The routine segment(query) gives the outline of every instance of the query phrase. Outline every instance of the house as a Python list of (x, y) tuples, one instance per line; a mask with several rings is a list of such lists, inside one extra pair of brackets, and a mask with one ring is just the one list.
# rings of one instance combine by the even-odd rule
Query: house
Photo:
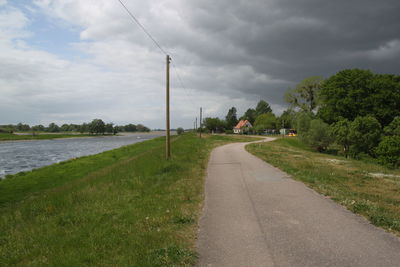
[(242, 133), (249, 128), (252, 128), (253, 127), (249, 121), (247, 120), (240, 120), (237, 125), (233, 128), (233, 130), (235, 134), (240, 134)]

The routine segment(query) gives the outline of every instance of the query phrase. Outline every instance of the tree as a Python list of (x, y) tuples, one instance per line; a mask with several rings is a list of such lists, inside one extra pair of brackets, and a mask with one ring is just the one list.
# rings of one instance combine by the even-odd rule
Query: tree
[(384, 131), (385, 135), (390, 136), (400, 136), (400, 116), (394, 118), (392, 122), (387, 126), (384, 129)]
[(274, 114), (272, 113), (265, 113), (267, 114), (262, 114), (257, 117), (255, 121), (254, 126), (256, 130), (258, 133), (262, 133), (266, 130), (275, 130), (276, 128), (276, 124), (277, 120)]
[(68, 124), (64, 124), (60, 127), (60, 131), (65, 132), (69, 131), (70, 129), (69, 130), (69, 125)]
[(204, 119), (203, 124), (204, 128), (208, 130), (210, 132), (220, 132), (218, 133), (224, 132), (225, 128), (225, 124), (224, 121), (223, 121), (218, 118), (213, 118), (209, 117)]
[(292, 109), (290, 108), (286, 110), (285, 110), (277, 120), (277, 128), (294, 128), (296, 112)]
[(228, 112), (225, 118), (226, 118), (226, 123), (227, 129), (232, 129), (236, 126), (238, 122), (237, 117), (237, 111), (235, 107), (232, 107)]
[(31, 128), (33, 131), (44, 131), (45, 129), (46, 128), (42, 125), (36, 125)]
[(375, 118), (371, 116), (366, 116), (364, 117), (357, 117), (351, 124), (350, 128), (349, 137), (352, 141), (352, 145), (350, 147), (350, 151), (353, 156), (357, 156), (361, 153), (365, 153), (373, 156), (374, 149), (378, 144), (380, 140), (381, 132), (381, 126)]
[(100, 134), (104, 134), (105, 130), (105, 123), (100, 119), (94, 119), (89, 125), (89, 132), (92, 133)]
[(184, 129), (182, 127), (178, 127), (180, 128), (177, 128), (177, 134), (180, 135), (184, 133)]
[(114, 133), (114, 130), (113, 123), (109, 123), (105, 125), (105, 132), (110, 133)]
[(383, 137), (381, 142), (379, 144), (375, 151), (379, 161), (381, 164), (396, 168), (396, 167), (400, 167), (400, 136), (396, 135), (398, 136), (387, 136)]
[(47, 128), (47, 131), (50, 132), (59, 132), (60, 130), (58, 125), (54, 123), (50, 123)]
[(255, 111), (255, 116), (256, 118), (261, 115), (263, 114), (272, 113), (272, 110), (270, 106), (266, 101), (262, 100), (260, 100), (257, 105)]
[(331, 132), (329, 125), (325, 123), (320, 119), (315, 119), (310, 121), (310, 126), (306, 134), (303, 134), (303, 141), (310, 146), (315, 149), (319, 152), (325, 151), (332, 142), (333, 140)]
[(247, 120), (253, 125), (255, 121), (256, 117), (256, 110), (251, 108), (249, 108), (240, 119), (243, 120)]
[(285, 95), (285, 100), (290, 103), (292, 108), (298, 108), (302, 111), (307, 112), (313, 112), (317, 108), (318, 100), (318, 95), (321, 88), (323, 82), (323, 78), (319, 76), (314, 76), (307, 78), (302, 81), (298, 84), (297, 84), (295, 88), (289, 88)]
[(352, 143), (352, 139), (350, 136), (350, 132), (351, 122), (346, 119), (342, 119), (337, 122), (337, 123), (333, 124), (332, 128), (332, 132), (334, 136), (336, 143), (342, 146), (343, 150), (343, 152), (347, 158), (349, 153), (350, 147), (353, 142)]
[(300, 112), (296, 114), (295, 119), (295, 123), (296, 129), (300, 137), (300, 138), (307, 133), (310, 127), (311, 120), (315, 119), (314, 118), (313, 114), (309, 112)]
[(332, 123), (344, 118), (353, 121), (356, 117), (370, 115), (376, 118), (382, 126), (387, 126), (396, 116), (400, 116), (400, 76), (381, 74), (373, 74), (370, 70), (351, 69), (341, 71), (327, 79), (322, 86), (320, 93), (320, 107), (318, 111), (318, 116), (328, 123)]

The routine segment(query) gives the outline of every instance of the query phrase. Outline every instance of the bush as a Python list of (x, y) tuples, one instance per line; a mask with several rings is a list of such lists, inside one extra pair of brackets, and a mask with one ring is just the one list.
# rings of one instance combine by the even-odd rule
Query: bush
[(180, 127), (178, 128), (177, 129), (177, 134), (179, 135), (183, 133), (184, 133), (184, 129)]
[(379, 122), (374, 117), (370, 116), (366, 116), (364, 117), (358, 117), (351, 123), (349, 131), (349, 137), (353, 143), (350, 148), (350, 152), (353, 156), (357, 157), (359, 154), (364, 153), (374, 157), (374, 151), (375, 147), (379, 144), (381, 133), (381, 126)]
[(310, 125), (308, 130), (307, 132), (302, 134), (302, 140), (307, 144), (313, 148), (320, 152), (325, 151), (330, 144), (331, 144), (333, 140), (331, 132), (330, 126), (319, 119), (315, 119), (310, 121)]
[(226, 129), (225, 132), (225, 134), (233, 134), (234, 133), (233, 130)]
[(387, 126), (384, 129), (384, 131), (385, 135), (390, 136), (395, 135), (400, 136), (400, 116), (395, 118), (394, 118), (392, 122)]
[(375, 151), (379, 161), (382, 164), (391, 167), (399, 167), (400, 165), (400, 136), (384, 136)]

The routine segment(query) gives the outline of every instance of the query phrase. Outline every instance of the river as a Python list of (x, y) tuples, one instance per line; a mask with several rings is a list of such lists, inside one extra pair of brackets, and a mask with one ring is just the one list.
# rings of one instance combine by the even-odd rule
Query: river
[(23, 171), (29, 171), (33, 169), (57, 163), (73, 158), (100, 153), (109, 150), (161, 136), (165, 133), (160, 132), (152, 133), (140, 133), (121, 136), (113, 136), (78, 138), (55, 139), (49, 140), (20, 141), (0, 142), (0, 179), (10, 174), (14, 174)]

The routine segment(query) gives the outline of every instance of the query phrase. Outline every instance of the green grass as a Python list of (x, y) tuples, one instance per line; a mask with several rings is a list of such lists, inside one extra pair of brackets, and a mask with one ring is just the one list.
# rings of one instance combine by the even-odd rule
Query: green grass
[(63, 133), (55, 134), (45, 134), (41, 133), (33, 135), (32, 134), (26, 135), (19, 135), (8, 133), (0, 133), (0, 141), (6, 141), (27, 140), (38, 140), (51, 139), (66, 138), (87, 137), (92, 137), (96, 135), (84, 134), (71, 134), (67, 133), (67, 134)]
[(24, 173), (12, 176), (0, 182), (0, 266), (17, 265), (51, 265), (72, 266), (89, 265), (102, 266), (106, 265), (121, 266), (185, 266), (194, 264), (196, 257), (194, 246), (200, 209), (202, 204), (204, 177), (209, 154), (212, 148), (225, 143), (255, 140), (247, 137), (233, 136), (206, 136), (200, 139), (191, 134), (173, 137), (172, 150), (173, 155), (171, 160), (165, 160), (165, 138), (158, 138), (95, 155), (72, 160)]
[[(330, 155), (315, 152), (309, 149), (296, 138), (283, 138), (271, 142), (259, 144), (251, 144), (245, 147), (248, 151), (288, 173), (295, 179), (303, 182), (318, 192), (329, 197), (343, 205), (353, 212), (363, 215), (370, 220), (373, 224), (381, 227), (400, 235), (400, 170), (391, 170), (377, 164)], [(380, 175), (377, 177), (371, 176), (374, 174), (386, 174), (386, 176)]]

